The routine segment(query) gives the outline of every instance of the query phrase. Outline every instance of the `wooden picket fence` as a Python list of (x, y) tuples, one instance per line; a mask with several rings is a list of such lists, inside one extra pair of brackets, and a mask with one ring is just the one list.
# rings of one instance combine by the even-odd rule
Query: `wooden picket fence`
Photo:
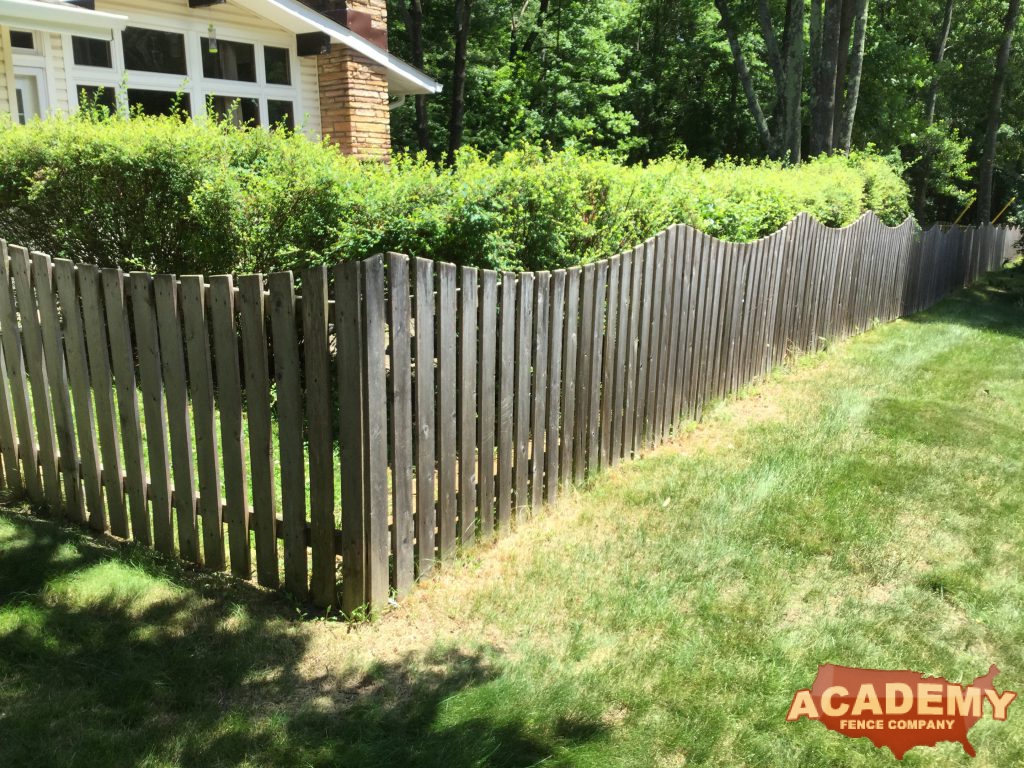
[(870, 213), (845, 229), (829, 229), (803, 214), (771, 236), (744, 245), (723, 242), (685, 226), (674, 226), (630, 251), (586, 266), (548, 272), (500, 273), (392, 254), (298, 274), (288, 272), (240, 277), (152, 275), (55, 260), (0, 241), (0, 463), (0, 483), (70, 519), (205, 566), (249, 578), (324, 606), (381, 606), (476, 538), (506, 533), (517, 519), (557, 498), (561, 488), (661, 443), (686, 421), (700, 418), (704, 404), (766, 374), (792, 351), (807, 350), (924, 308), (1012, 258), (1019, 231), (1003, 227), (918, 229), (913, 220), (891, 229)]

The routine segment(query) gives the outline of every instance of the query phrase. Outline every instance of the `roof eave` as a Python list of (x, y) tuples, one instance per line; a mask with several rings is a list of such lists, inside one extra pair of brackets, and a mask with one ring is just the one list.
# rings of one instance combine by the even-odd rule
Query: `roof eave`
[(442, 92), (442, 85), (415, 67), (372, 43), (356, 33), (297, 0), (233, 0), (238, 4), (296, 33), (315, 31), (321, 32), (380, 66), (386, 71), (390, 92), (396, 95), (433, 94)]
[(10, 26), (55, 33), (70, 33), (81, 36), (109, 39), (113, 32), (123, 30), (127, 25), (128, 17), (117, 14), (89, 10), (71, 5), (37, 2), (33, 0), (5, 0), (0, 6), (0, 24)]

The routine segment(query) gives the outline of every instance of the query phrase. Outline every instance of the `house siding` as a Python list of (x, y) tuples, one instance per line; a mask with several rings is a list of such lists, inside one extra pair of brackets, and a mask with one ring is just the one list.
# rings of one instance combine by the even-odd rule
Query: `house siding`
[(0, 108), (9, 115), (13, 115), (15, 108), (13, 101), (13, 83), (14, 77), (13, 64), (9, 42), (9, 27), (0, 26)]
[(48, 35), (48, 43), (49, 49), (46, 53), (48, 61), (47, 66), (47, 73), (51, 113), (66, 113), (70, 112), (69, 86), (65, 63), (64, 41), (62, 35), (56, 33)]

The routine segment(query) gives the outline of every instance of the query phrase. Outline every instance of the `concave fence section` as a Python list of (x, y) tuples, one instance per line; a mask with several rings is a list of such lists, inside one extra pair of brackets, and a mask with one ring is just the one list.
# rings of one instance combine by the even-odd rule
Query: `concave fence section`
[(922, 309), (1012, 258), (1019, 231), (1003, 227), (918, 229), (912, 219), (893, 229), (869, 213), (845, 229), (829, 229), (803, 214), (773, 235), (751, 243), (725, 243), (686, 226), (675, 226), (629, 251), (587, 266), (549, 272), (501, 273), (391, 254), (335, 267), (243, 277), (154, 275), (74, 264), (0, 242), (0, 484), (75, 521), (212, 569), (223, 569), (325, 606), (381, 606), (476, 538), (502, 534), (572, 484), (661, 443), (684, 422), (700, 418), (704, 405), (766, 374), (791, 351), (805, 350)]

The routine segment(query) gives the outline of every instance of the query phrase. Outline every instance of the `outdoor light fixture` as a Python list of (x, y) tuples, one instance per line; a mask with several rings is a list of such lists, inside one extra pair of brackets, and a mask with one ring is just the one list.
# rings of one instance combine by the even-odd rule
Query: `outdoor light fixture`
[(210, 54), (214, 54), (218, 53), (218, 43), (215, 26), (211, 23), (208, 27), (208, 51)]

